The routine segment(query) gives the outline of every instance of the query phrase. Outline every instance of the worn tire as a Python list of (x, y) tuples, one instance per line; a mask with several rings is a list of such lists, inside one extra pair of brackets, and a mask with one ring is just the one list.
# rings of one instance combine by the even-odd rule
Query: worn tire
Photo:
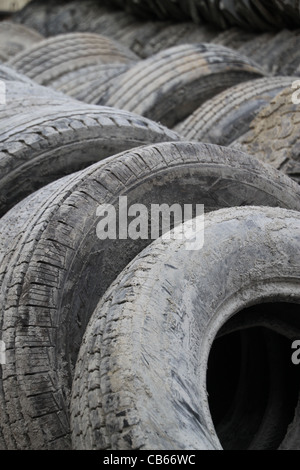
[(123, 64), (98, 64), (82, 68), (64, 75), (51, 83), (51, 87), (74, 98), (89, 104), (97, 104), (106, 94), (111, 85), (111, 81), (127, 71), (131, 67)]
[(112, 40), (99, 35), (87, 33), (72, 33), (64, 35), (60, 35), (49, 39), (44, 40), (12, 58), (7, 64), (42, 85), (51, 85), (52, 82), (63, 75), (89, 65), (114, 63), (127, 64), (138, 60), (138, 58), (132, 51)]
[[(6, 106), (4, 115), (0, 115), (0, 119), (4, 124), (0, 133), (1, 148), (0, 153), (0, 166), (1, 170), (0, 183), (0, 215), (2, 215), (23, 198), (52, 181), (65, 175), (84, 168), (95, 162), (128, 149), (155, 142), (172, 141), (179, 140), (179, 136), (175, 133), (152, 121), (130, 113), (109, 108), (87, 105), (68, 99), (55, 99), (55, 95), (48, 94), (46, 88), (46, 96), (30, 94), (28, 104), (22, 91), (20, 99), (25, 108), (21, 114), (16, 114), (21, 103), (16, 100), (10, 108)], [(16, 87), (19, 92), (22, 87), (17, 83)], [(9, 82), (8, 88), (16, 89)]]
[(69, 446), (68, 410), (71, 384), (76, 358), (87, 323), (101, 297), (114, 279), (139, 252), (149, 244), (149, 240), (108, 240), (101, 242), (96, 235), (97, 220), (96, 211), (100, 204), (112, 204), (117, 208), (119, 196), (128, 196), (128, 206), (135, 202), (149, 205), (155, 203), (205, 204), (207, 212), (224, 207), (249, 204), (276, 206), (300, 209), (299, 186), (286, 177), (241, 153), (218, 147), (184, 143), (170, 143), (136, 149), (99, 163), (63, 181), (50, 197), (45, 187), (41, 191), (46, 195), (17, 228), (12, 228), (10, 236), (7, 227), (13, 226), (26, 205), (26, 200), (0, 219), (1, 246), (5, 248), (0, 255), (0, 306), (1, 339), (6, 343), (7, 363), (3, 368), (0, 382), (1, 430), (3, 448), (44, 449), (65, 448)]
[(0, 79), (4, 80), (5, 81), (12, 81), (30, 84), (32, 85), (34, 83), (28, 77), (3, 64), (0, 64)]
[(7, 21), (2, 21), (0, 24), (0, 61), (5, 62), (20, 52), (43, 39), (42, 35), (32, 29), (26, 27), (22, 25), (15, 24), (11, 22)]
[[(25, 25), (36, 30), (41, 34), (46, 37), (59, 34), (60, 30), (60, 24), (53, 22), (53, 19), (58, 17), (65, 9), (69, 10), (68, 2), (72, 10), (72, 2), (61, 0), (32, 0), (23, 8), (12, 16), (12, 21)], [(91, 8), (92, 4), (87, 0), (84, 2), (79, 2), (83, 5), (88, 4)], [(72, 27), (76, 26), (73, 21)], [(77, 1), (76, 6), (78, 10)], [(62, 32), (68, 32), (68, 30)]]
[(236, 27), (232, 27), (218, 34), (212, 41), (213, 43), (217, 44), (237, 50), (248, 42), (254, 39), (257, 35), (249, 31), (246, 31), (240, 28)]
[(188, 140), (194, 140), (226, 146), (230, 144), (248, 131), (250, 124), (263, 107), (267, 106), (273, 98), (285, 88), (292, 85), (295, 79), (291, 77), (287, 78), (283, 77), (270, 77), (247, 82), (240, 84), (228, 89), (205, 103), (182, 123), (177, 126), (175, 130)]
[[(255, 31), (263, 31), (300, 25), (300, 19), (299, 6), (297, 0), (277, 0), (270, 5), (270, 0), (166, 0), (105, 0), (103, 3), (110, 8), (121, 8), (127, 13), (139, 16), (145, 19), (176, 20), (182, 21), (190, 18), (197, 23), (208, 22), (225, 29), (231, 26), (239, 26), (245, 29), (251, 29)], [(90, 1), (81, 2), (83, 6), (78, 2), (62, 3), (55, 0), (51, 6), (51, 1), (42, 2), (36, 1), (29, 6), (15, 16), (15, 21), (21, 22), (37, 29), (45, 35), (56, 34), (66, 24), (68, 28), (73, 28), (80, 24), (81, 17), (86, 18), (91, 10), (95, 14), (102, 12), (104, 8)], [(57, 20), (58, 28), (54, 27)]]
[(161, 52), (135, 65), (125, 74), (113, 81), (105, 99), (101, 100), (98, 104), (103, 104), (121, 109), (125, 109), (161, 122), (169, 127), (174, 126), (194, 111), (205, 101), (227, 88), (241, 82), (263, 76), (263, 71), (245, 57), (229, 49), (212, 44), (200, 44), (196, 45), (182, 45)]
[(274, 75), (279, 74), (284, 75), (288, 70), (290, 75), (292, 75), (300, 62), (299, 43), (299, 30), (295, 31), (283, 30), (271, 38), (250, 54), (251, 59), (255, 61), (263, 67), (266, 72)]
[(266, 47), (271, 40), (276, 37), (276, 33), (272, 32), (265, 32), (260, 34), (256, 34), (252, 39), (250, 39), (245, 43), (238, 48), (238, 52), (241, 54), (246, 56), (250, 58), (254, 56), (260, 48), (262, 48)]
[[(75, 371), (71, 407), (71, 420), (73, 448), (79, 450), (213, 450), (221, 448), (212, 419), (208, 402), (207, 375), (209, 354), (214, 340), (220, 329), (230, 317), (250, 306), (267, 302), (287, 302), (300, 305), (300, 213), (278, 209), (250, 207), (221, 210), (206, 216), (203, 248), (198, 251), (187, 251), (184, 241), (159, 239), (139, 255), (123, 272), (108, 290), (98, 305), (88, 325), (81, 347)], [(281, 386), (273, 383), (275, 390), (272, 390), (256, 434), (265, 440), (264, 446), (274, 446), (277, 437), (273, 427), (269, 434), (268, 421), (274, 398)], [(299, 449), (300, 402), (298, 389), (298, 406), (281, 447)], [(230, 432), (236, 435), (247, 431), (241, 422)], [(269, 320), (269, 328), (277, 327), (274, 311)], [(231, 398), (236, 406), (240, 397), (232, 393)], [(242, 418), (253, 419), (248, 410)], [(299, 333), (299, 317), (297, 326), (293, 331)]]
[(217, 32), (214, 28), (209, 25), (195, 25), (192, 23), (180, 23), (176, 24), (167, 25), (159, 32), (151, 37), (145, 44), (144, 48), (137, 54), (144, 58), (150, 57), (165, 49), (184, 44), (196, 44), (204, 42), (208, 43), (216, 36)]
[(241, 137), (231, 144), (233, 147), (241, 149), (255, 156), (262, 161), (267, 163), (282, 171), (299, 183), (300, 183), (299, 141), (300, 137), (299, 132), (300, 109), (299, 104), (292, 103), (293, 95), (296, 91), (289, 87), (273, 99), (269, 106), (265, 107), (251, 123), (249, 132)]

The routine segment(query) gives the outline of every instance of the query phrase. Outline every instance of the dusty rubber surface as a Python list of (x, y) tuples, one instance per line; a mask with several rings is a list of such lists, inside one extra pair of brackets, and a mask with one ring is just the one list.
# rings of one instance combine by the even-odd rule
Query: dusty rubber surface
[(6, 63), (7, 65), (14, 68), (42, 85), (50, 85), (55, 80), (65, 74), (86, 66), (97, 64), (118, 63), (124, 64), (136, 61), (138, 60), (137, 56), (131, 51), (124, 46), (110, 39), (100, 35), (88, 33), (71, 33), (69, 34), (56, 36), (52, 38), (46, 39), (18, 54)]
[(7, 21), (2, 21), (0, 24), (0, 61), (6, 62), (11, 57), (17, 54), (21, 51), (42, 40), (43, 36), (38, 33), (38, 32), (26, 27), (22, 25), (15, 24), (11, 22)]
[(131, 67), (129, 71), (114, 81), (105, 98), (98, 103), (132, 111), (160, 122), (169, 127), (174, 126), (190, 114), (205, 101), (227, 88), (241, 82), (259, 77), (264, 75), (261, 69), (254, 63), (230, 49), (212, 44), (199, 44), (195, 45), (182, 45), (161, 52)]
[(300, 183), (299, 135), (300, 105), (293, 103), (293, 99), (299, 100), (299, 88), (288, 87), (273, 99), (269, 106), (265, 107), (251, 123), (249, 132), (232, 144), (233, 147), (239, 148), (257, 157), (262, 161), (267, 163), (282, 171)]
[(272, 99), (281, 91), (292, 84), (295, 81), (295, 77), (269, 77), (255, 80), (248, 81), (226, 90), (205, 103), (189, 117), (175, 128), (180, 134), (188, 140), (194, 140), (227, 146), (235, 140), (246, 133), (249, 129), (250, 124), (263, 107), (268, 105)]
[[(229, 317), (252, 304), (281, 299), (300, 304), (299, 266), (300, 262), (300, 216), (298, 212), (267, 208), (248, 207), (222, 210), (206, 215), (203, 248), (198, 251), (187, 251), (185, 241), (160, 239), (152, 244), (133, 261), (110, 287), (97, 307), (86, 330), (78, 358), (73, 385), (71, 412), (73, 447), (77, 449), (150, 450), (208, 450), (220, 448), (209, 410), (206, 383), (207, 360), (214, 337)], [(285, 439), (290, 442), (297, 438), (299, 422), (299, 400), (298, 409), (293, 416), (293, 422)], [(295, 441), (289, 448), (299, 448)], [(198, 228), (198, 236), (203, 229)]]
[(7, 104), (0, 107), (0, 140), (1, 144), (0, 157), (0, 190), (1, 194), (0, 211), (1, 216), (23, 198), (45, 185), (65, 175), (84, 168), (95, 162), (128, 149), (149, 143), (179, 140), (179, 136), (161, 125), (131, 113), (106, 107), (90, 106), (68, 98), (67, 96), (40, 86), (7, 81)]
[[(249, 204), (279, 206), (299, 210), (299, 186), (276, 171), (263, 165), (246, 155), (223, 148), (198, 144), (170, 143), (136, 149), (99, 163), (41, 190), (41, 194), (30, 196), (28, 207), (25, 200), (0, 220), (1, 278), (1, 331), (8, 350), (7, 365), (3, 368), (0, 395), (2, 414), (0, 437), (2, 448), (64, 449), (70, 447), (69, 408), (70, 390), (76, 358), (87, 323), (104, 292), (131, 260), (148, 244), (151, 240), (98, 240), (96, 232), (98, 221), (96, 214), (99, 204), (112, 203), (117, 209), (120, 195), (127, 196), (129, 205), (136, 202), (148, 205), (152, 203), (194, 203), (205, 204), (206, 210), (211, 211), (225, 207)], [(23, 385), (16, 388), (16, 380)]]

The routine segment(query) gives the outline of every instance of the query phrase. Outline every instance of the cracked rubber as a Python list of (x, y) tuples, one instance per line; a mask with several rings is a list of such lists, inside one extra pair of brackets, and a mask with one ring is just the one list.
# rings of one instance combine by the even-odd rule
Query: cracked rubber
[[(105, 294), (95, 310), (86, 330), (76, 366), (71, 405), (71, 421), (73, 448), (80, 450), (213, 450), (222, 449), (210, 415), (206, 378), (209, 352), (216, 334), (230, 317), (249, 306), (270, 301), (300, 303), (300, 213), (274, 208), (249, 207), (224, 209), (205, 216), (204, 247), (197, 251), (187, 251), (185, 241), (159, 239), (142, 252), (120, 275)], [(282, 446), (289, 449), (299, 449), (300, 401)], [(265, 418), (257, 434), (264, 435)], [(244, 431), (238, 424), (236, 430)]]
[(70, 447), (69, 410), (70, 389), (77, 355), (87, 323), (103, 294), (116, 277), (139, 252), (149, 244), (150, 240), (98, 240), (95, 229), (99, 221), (96, 212), (100, 204), (111, 204), (117, 208), (119, 196), (128, 196), (128, 204), (141, 203), (147, 206), (154, 203), (204, 204), (207, 212), (230, 206), (259, 205), (278, 206), (296, 210), (300, 209), (299, 186), (285, 176), (246, 155), (225, 148), (200, 144), (178, 143), (165, 143), (135, 149), (105, 160), (40, 190), (0, 219), (0, 306), (0, 322), (1, 340), (5, 342), (7, 350), (7, 364), (1, 368), (0, 392), (1, 418), (0, 442), (4, 449), (65, 449)]
[(182, 45), (161, 52), (131, 67), (129, 71), (113, 81), (105, 99), (98, 103), (134, 112), (160, 122), (169, 127), (174, 126), (198, 108), (201, 104), (225, 89), (238, 83), (263, 76), (263, 71), (255, 64), (231, 49), (212, 44), (199, 44), (195, 45)]

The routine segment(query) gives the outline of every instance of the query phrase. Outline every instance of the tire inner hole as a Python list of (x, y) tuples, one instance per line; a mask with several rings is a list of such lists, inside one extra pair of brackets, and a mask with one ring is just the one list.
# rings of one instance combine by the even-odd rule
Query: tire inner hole
[(300, 366), (292, 363), (292, 342), (300, 339), (299, 305), (281, 302), (261, 304), (245, 309), (230, 319), (219, 332), (212, 346), (208, 362), (207, 383), (210, 411), (219, 440), (225, 450), (277, 450), (284, 441), (289, 425), (293, 422), (300, 395)]

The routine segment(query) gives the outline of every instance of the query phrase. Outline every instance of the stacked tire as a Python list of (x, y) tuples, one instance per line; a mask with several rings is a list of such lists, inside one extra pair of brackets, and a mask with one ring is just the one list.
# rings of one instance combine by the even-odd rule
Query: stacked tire
[[(0, 327), (0, 383), (0, 448), (4, 450), (134, 450), (299, 449), (300, 385), (297, 366), (291, 361), (292, 345), (300, 339), (300, 219), (298, 95), (300, 57), (296, 50), (298, 30), (281, 28), (299, 26), (296, 2), (274, 1), (271, 14), (267, 2), (211, 2), (152, 1), (119, 1), (111, 2), (33, 2), (0, 26), (0, 78), (6, 97), (0, 107)], [(139, 215), (133, 209), (143, 206), (146, 214), (146, 233), (136, 221), (134, 236), (129, 233), (99, 237), (99, 221), (104, 212), (115, 214), (115, 221)], [(159, 220), (158, 237), (151, 236), (152, 206), (162, 211), (170, 207), (168, 233), (164, 233), (165, 219)], [(194, 207), (188, 218), (175, 219), (175, 206), (182, 208)], [(284, 46), (294, 48), (292, 57), (283, 56)], [(205, 206), (201, 216), (195, 208)], [(192, 230), (192, 239), (182, 236)]]

